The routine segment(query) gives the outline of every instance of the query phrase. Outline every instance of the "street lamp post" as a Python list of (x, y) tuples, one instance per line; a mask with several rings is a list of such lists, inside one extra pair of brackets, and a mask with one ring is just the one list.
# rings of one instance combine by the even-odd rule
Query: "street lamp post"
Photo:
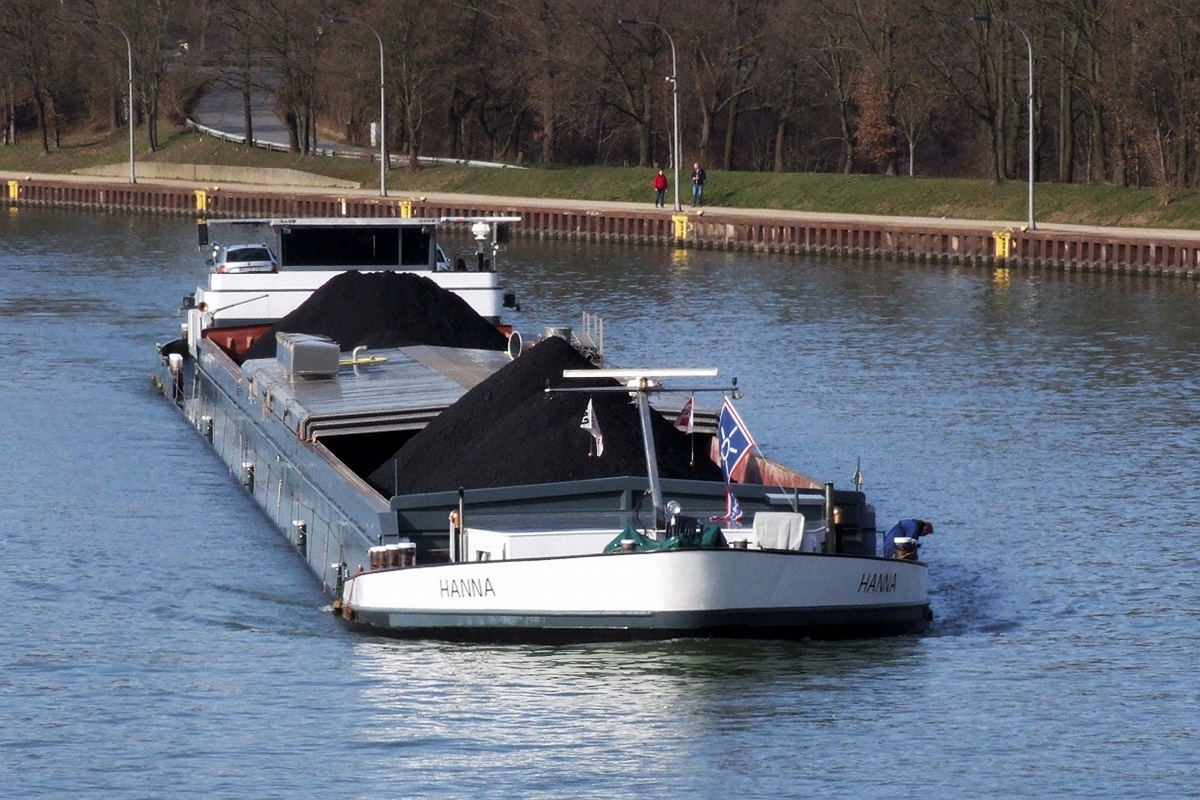
[(369, 29), (376, 37), (379, 49), (380, 69), (380, 119), (379, 126), (380, 148), (380, 197), (387, 197), (386, 180), (386, 173), (388, 165), (386, 151), (385, 62), (382, 38), (377, 30), (372, 26), (365, 22), (338, 17), (333, 17), (330, 22), (337, 24), (359, 24)]
[(1008, 25), (1017, 30), (1023, 37), (1027, 46), (1028, 62), (1028, 205), (1027, 226), (1029, 230), (1035, 229), (1034, 210), (1034, 123), (1033, 54), (1031, 41), (1025, 30), (1020, 26), (1008, 20), (994, 17), (986, 13), (971, 16), (971, 20), (980, 23), (988, 23), (994, 21)]
[(672, 84), (673, 106), (673, 144), (672, 148), (674, 172), (674, 211), (681, 211), (679, 192), (680, 160), (680, 148), (677, 73), (676, 48), (672, 37), (665, 27), (655, 21), (626, 18), (618, 19), (618, 25), (647, 25), (659, 28), (668, 39), (671, 48), (672, 60), (672, 74), (667, 79)]
[(136, 184), (134, 140), (134, 123), (133, 66), (132, 47), (130, 38), (122, 28), (114, 23), (91, 18), (86, 18), (80, 21), (85, 26), (94, 27), (100, 25), (104, 25), (112, 28), (119, 32), (125, 40), (127, 45), (128, 69), (128, 116), (129, 138), (129, 180), (130, 184)]

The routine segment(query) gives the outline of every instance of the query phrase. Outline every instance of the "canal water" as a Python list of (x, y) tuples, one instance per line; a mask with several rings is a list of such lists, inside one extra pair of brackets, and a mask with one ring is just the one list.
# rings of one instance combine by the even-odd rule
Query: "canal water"
[(319, 585), (193, 430), (149, 386), (153, 344), (177, 336), (179, 303), (202, 273), (190, 221), (20, 209), (0, 216), (0, 669), (0, 796), (11, 797), (806, 797), (1197, 797), (1200, 774), (1200, 488), (1200, 304), (1192, 282), (837, 261), (561, 242), (516, 241), (502, 260), (523, 308), (511, 318), (528, 339), (549, 325), (576, 325), (583, 310), (603, 316), (607, 357), (620, 365), (715, 366), (745, 390), (741, 413), (765, 454), (845, 487), (858, 466), (883, 524), (911, 515), (933, 520), (937, 532), (924, 543), (936, 620), (927, 635), (862, 642), (747, 643), (711, 641), (568, 647), (493, 647), (397, 642), (346, 632), (326, 613)]

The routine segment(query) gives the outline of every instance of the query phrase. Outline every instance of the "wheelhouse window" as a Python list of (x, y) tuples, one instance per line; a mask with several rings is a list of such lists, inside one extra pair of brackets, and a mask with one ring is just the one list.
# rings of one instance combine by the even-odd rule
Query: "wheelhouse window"
[(329, 226), (283, 228), (280, 232), (281, 260), (288, 267), (368, 268), (381, 269), (403, 267), (432, 269), (433, 236), (431, 230), (426, 226), (361, 228)]

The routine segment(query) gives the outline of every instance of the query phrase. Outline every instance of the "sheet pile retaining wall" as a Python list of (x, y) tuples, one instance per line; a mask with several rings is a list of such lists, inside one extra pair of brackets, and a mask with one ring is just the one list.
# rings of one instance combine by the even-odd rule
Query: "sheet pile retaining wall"
[(475, 199), (470, 205), (418, 198), (396, 199), (241, 189), (197, 189), (187, 186), (101, 184), (33, 179), (8, 182), (2, 197), (9, 205), (50, 206), (223, 217), (418, 217), (518, 215), (523, 219), (513, 233), (525, 237), (625, 241), (681, 247), (861, 258), (888, 258), (907, 261), (985, 266), (1053, 267), (1068, 271), (1200, 278), (1200, 238), (1147, 231), (1146, 235), (1107, 233), (1102, 227), (1085, 232), (994, 230), (994, 223), (980, 222), (977, 229), (957, 225), (943, 230), (933, 220), (926, 225), (901, 224), (882, 217), (829, 221), (826, 214), (819, 221), (800, 212), (787, 215), (705, 209), (702, 214), (673, 215), (669, 212), (614, 207), (597, 210), (550, 207), (536, 199)]

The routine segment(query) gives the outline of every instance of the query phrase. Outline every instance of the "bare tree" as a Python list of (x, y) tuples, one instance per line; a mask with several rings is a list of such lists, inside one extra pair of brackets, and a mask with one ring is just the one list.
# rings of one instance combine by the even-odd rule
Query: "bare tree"
[(895, 128), (903, 137), (905, 142), (908, 162), (907, 171), (910, 178), (916, 174), (916, 152), (918, 143), (932, 124), (934, 113), (945, 98), (944, 92), (940, 92), (933, 76), (922, 76), (917, 72), (910, 75), (910, 80), (902, 86), (896, 97), (894, 109)]
[(584, 83), (585, 71), (580, 69), (581, 62), (587, 63), (578, 25), (577, 6), (575, 0), (517, 0), (510, 5), (512, 13), (505, 19), (503, 28), (508, 34), (505, 51), (513, 54), (516, 71), (522, 78), (513, 86), (522, 85), (536, 123), (536, 136), (543, 162), (552, 163), (558, 161), (560, 132), (571, 123), (571, 109), (578, 109), (579, 93), (577, 87)]
[(19, 85), (34, 104), (42, 153), (50, 153), (50, 117), (53, 112), (55, 89), (62, 63), (56, 52), (60, 43), (75, 37), (64, 30), (63, 20), (58, 8), (41, 0), (4, 0), (0, 5), (0, 40), (9, 56), (5, 60), (16, 75)]
[(1200, 137), (1200, 45), (1194, 7), (1180, 0), (1145, 0), (1141, 5), (1118, 8), (1114, 22), (1130, 46), (1126, 56), (1111, 69), (1117, 83), (1107, 104), (1117, 117), (1121, 131), (1129, 136), (1126, 150), (1116, 152), (1124, 174), (1129, 175), (1131, 157), (1145, 164), (1152, 182), (1160, 188), (1160, 200), (1164, 205), (1172, 200), (1177, 189), (1196, 184), (1200, 173), (1197, 152)]
[(923, 0), (922, 15), (928, 22), (928, 34), (922, 51), (931, 71), (939, 77), (948, 92), (982, 124), (989, 139), (987, 173), (992, 181), (999, 182), (1007, 173), (1004, 119), (1005, 101), (1001, 94), (1000, 75), (1002, 70), (991, 35), (1000, 25), (983, 26), (972, 24), (970, 18), (974, 12), (988, 12), (967, 0)]
[[(663, 79), (671, 74), (671, 56), (670, 41), (662, 28), (651, 25), (616, 25), (620, 15), (612, 3), (606, 2), (586, 14), (586, 34), (589, 45), (603, 60), (604, 69), (593, 74), (593, 84), (601, 101), (633, 125), (637, 147), (637, 162), (640, 167), (649, 167), (654, 160), (652, 142), (657, 107), (668, 107), (669, 87)], [(667, 17), (663, 2), (642, 8), (636, 18), (663, 25), (659, 20)], [(666, 91), (658, 89), (660, 85), (666, 86)], [(678, 68), (678, 47), (676, 63)]]
[(252, 97), (256, 90), (262, 91), (268, 88), (265, 82), (267, 67), (263, 53), (264, 44), (259, 32), (263, 11), (254, 0), (213, 0), (211, 41), (204, 48), (204, 55), (211, 58), (213, 79), (217, 82), (238, 92), (241, 99), (244, 135), (244, 147), (249, 148), (253, 146), (255, 136)]
[(848, 26), (845, 16), (830, 12), (829, 6), (822, 6), (822, 12), (818, 15), (821, 40), (814, 52), (814, 60), (820, 72), (825, 76), (836, 111), (840, 130), (840, 171), (845, 174), (853, 172), (855, 167), (856, 135), (853, 102), (853, 89), (857, 72), (860, 68), (861, 57), (853, 43), (853, 32)]
[(789, 127), (794, 125), (811, 67), (812, 41), (804, 36), (813, 29), (808, 24), (809, 10), (803, 3), (790, 0), (778, 0), (767, 12), (773, 23), (765, 28), (762, 49), (762, 76), (761, 93), (766, 98), (772, 121), (772, 163), (774, 172), (782, 172), (786, 170), (785, 148)]
[(695, 17), (691, 33), (695, 38), (696, 44), (693, 55), (695, 89), (702, 121), (699, 148), (702, 160), (711, 158), (711, 138), (717, 113), (725, 113), (724, 140), (721, 163), (724, 169), (732, 169), (738, 119), (751, 109), (743, 104), (754, 92), (759, 66), (763, 63), (764, 29), (771, 17), (768, 6), (756, 0), (720, 0), (710, 14)]
[(252, 10), (254, 23), (262, 39), (262, 47), (267, 60), (269, 76), (267, 82), (288, 132), (290, 149), (296, 153), (311, 154), (315, 146), (316, 115), (320, 100), (317, 89), (322, 54), (327, 42), (327, 31), (333, 12), (332, 5), (324, 0), (253, 0), (247, 7)]
[(134, 81), (146, 127), (148, 148), (152, 151), (159, 149), (158, 128), (162, 88), (169, 64), (179, 53), (177, 40), (172, 36), (185, 0), (109, 0), (105, 16), (121, 27), (131, 40), (134, 63)]
[(385, 37), (385, 47), (394, 85), (398, 93), (404, 139), (408, 153), (410, 170), (418, 169), (427, 113), (436, 108), (447, 85), (442, 80), (444, 71), (456, 54), (453, 48), (453, 38), (444, 35), (459, 9), (448, 0), (394, 0), (384, 6), (387, 10), (381, 31)]

